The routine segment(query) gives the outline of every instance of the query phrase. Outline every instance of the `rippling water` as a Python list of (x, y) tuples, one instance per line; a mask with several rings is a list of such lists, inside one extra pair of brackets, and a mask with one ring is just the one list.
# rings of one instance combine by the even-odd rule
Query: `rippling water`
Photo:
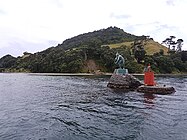
[(0, 139), (3, 140), (59, 140), (85, 140), (89, 139), (94, 140), (149, 140), (187, 140), (187, 76), (173, 77), (157, 77), (157, 83), (173, 86), (176, 90), (175, 94), (167, 95), (150, 95), (134, 92), (126, 92), (113, 90), (106, 87), (109, 77), (94, 77), (72, 76), (40, 76), (25, 74), (0, 74)]

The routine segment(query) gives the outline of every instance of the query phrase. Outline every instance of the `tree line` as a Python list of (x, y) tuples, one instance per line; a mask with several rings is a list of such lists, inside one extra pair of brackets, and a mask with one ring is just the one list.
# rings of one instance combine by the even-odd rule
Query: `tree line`
[[(176, 48), (174, 52), (172, 47), (175, 44), (171, 41), (175, 38), (166, 39), (167, 41), (162, 42), (169, 45), (168, 50), (168, 55), (164, 55), (163, 50), (160, 50), (152, 55), (148, 55), (144, 48), (146, 41), (152, 39), (147, 36), (137, 36), (129, 34), (120, 29), (116, 27), (109, 27), (109, 28), (80, 35), (66, 40), (61, 44), (59, 44), (55, 47), (51, 47), (43, 51), (32, 54), (26, 53), (22, 56), (16, 58), (10, 55), (6, 55), (0, 59), (0, 71), (3, 72), (9, 71), (16, 72), (43, 72), (64, 73), (91, 72), (89, 71), (85, 71), (86, 63), (89, 60), (94, 60), (99, 67), (102, 72), (112, 72), (117, 67), (114, 63), (114, 60), (116, 52), (120, 53), (125, 59), (125, 66), (129, 71), (131, 73), (142, 73), (145, 66), (150, 63), (152, 68), (155, 73), (187, 73), (187, 51), (182, 51), (182, 39), (175, 42)], [(114, 43), (120, 43), (127, 41), (133, 41), (132, 47), (122, 45), (116, 48), (110, 48), (109, 44)]]

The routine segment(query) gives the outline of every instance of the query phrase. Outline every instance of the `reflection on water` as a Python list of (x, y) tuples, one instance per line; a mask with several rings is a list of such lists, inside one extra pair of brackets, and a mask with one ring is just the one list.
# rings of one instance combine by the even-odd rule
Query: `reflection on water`
[(31, 140), (40, 139), (58, 140), (65, 139), (75, 140), (79, 139), (84, 140), (91, 139), (96, 140), (100, 139), (115, 140), (119, 139), (136, 140), (156, 140), (160, 139), (179, 140), (185, 140), (187, 137), (187, 86), (187, 77), (157, 77), (157, 83), (164, 84), (175, 87), (176, 91), (174, 94), (168, 95), (154, 95), (139, 93), (134, 91), (126, 92), (122, 90), (113, 90), (106, 87), (109, 77), (94, 77), (72, 76), (37, 76), (26, 74), (0, 74), (0, 139), (4, 140), (15, 139), (27, 139)]
[(145, 93), (144, 96), (144, 101), (147, 105), (148, 104), (154, 105), (154, 102), (155, 96), (156, 95), (152, 94)]

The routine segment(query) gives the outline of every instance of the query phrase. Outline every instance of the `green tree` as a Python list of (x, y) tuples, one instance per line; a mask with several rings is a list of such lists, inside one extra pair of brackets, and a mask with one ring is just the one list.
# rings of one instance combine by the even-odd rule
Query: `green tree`
[(17, 58), (14, 57), (10, 55), (7, 55), (3, 56), (0, 60), (0, 68), (9, 68), (14, 67), (15, 63), (16, 65)]
[(136, 50), (134, 54), (135, 58), (139, 64), (143, 61), (141, 60), (144, 60), (146, 52), (143, 47), (142, 49), (141, 47), (141, 49)]
[(146, 53), (146, 51), (144, 49), (144, 40), (135, 40), (133, 45), (132, 46), (132, 51), (134, 55), (135, 58), (139, 64), (142, 63), (143, 59), (144, 60)]
[[(155, 58), (154, 54), (153, 56), (146, 56), (144, 60), (144, 64), (146, 68), (149, 63), (151, 65), (151, 69), (156, 73), (159, 73), (159, 69), (157, 64), (154, 60), (154, 56)], [(159, 54), (159, 56), (160, 56), (160, 55)]]
[(185, 65), (182, 61), (181, 58), (177, 57), (173, 59), (173, 61), (176, 69), (177, 68), (179, 71), (184, 72), (185, 70)]
[(160, 72), (163, 73), (172, 73), (172, 72), (174, 68), (174, 64), (172, 60), (169, 56), (158, 56), (160, 57), (155, 57), (154, 59), (158, 66)]
[[(177, 39), (177, 41), (172, 40), (176, 38), (175, 36), (170, 36), (170, 38), (167, 38), (161, 43), (166, 45), (167, 47), (168, 45), (168, 53), (171, 54), (175, 53), (177, 50), (177, 52), (181, 52), (182, 51), (183, 39)], [(172, 50), (171, 48), (172, 46)]]
[(187, 61), (187, 51), (183, 51), (179, 53), (181, 54), (181, 59), (184, 63), (185, 62)]
[(180, 52), (182, 51), (182, 44), (183, 46), (182, 42), (183, 44), (183, 39), (178, 39), (176, 43), (177, 45), (177, 51)]
[(126, 68), (128, 69), (129, 73), (143, 73), (144, 66), (140, 64), (139, 64), (135, 61), (127, 61), (125, 64)]

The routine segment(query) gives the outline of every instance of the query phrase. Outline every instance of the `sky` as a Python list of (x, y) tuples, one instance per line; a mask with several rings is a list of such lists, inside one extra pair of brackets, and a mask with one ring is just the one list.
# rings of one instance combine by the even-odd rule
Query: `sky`
[(144, 35), (149, 36), (160, 43), (170, 36), (174, 36), (178, 39), (183, 39), (183, 50), (187, 50), (187, 22), (185, 13), (187, 5), (187, 0), (0, 0), (0, 57), (9, 54), (15, 57), (20, 56), (25, 52), (35, 53), (60, 44), (66, 39), (85, 33), (107, 28), (111, 26), (115, 26), (122, 29), (126, 32), (136, 35)]

